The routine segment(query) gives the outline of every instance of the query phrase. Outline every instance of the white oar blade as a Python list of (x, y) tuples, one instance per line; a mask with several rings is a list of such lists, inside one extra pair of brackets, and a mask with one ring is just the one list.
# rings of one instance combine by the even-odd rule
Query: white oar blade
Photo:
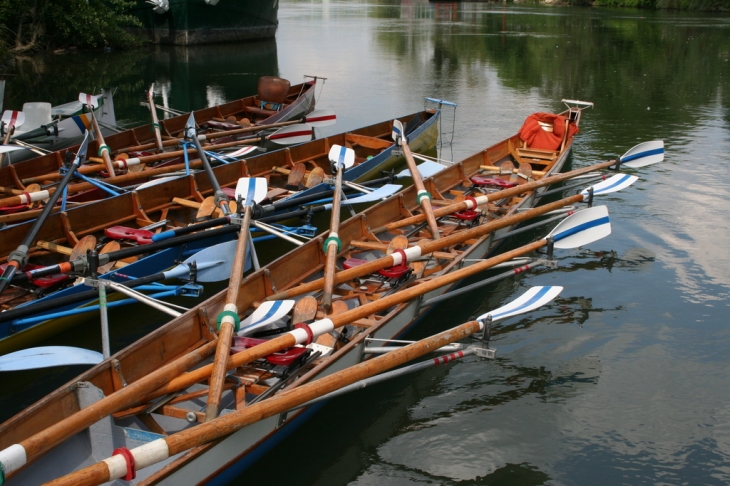
[[(427, 161), (417, 166), (417, 168), (423, 180), (432, 176), (446, 168), (447, 167), (436, 162)], [(406, 169), (397, 174), (397, 178), (407, 177), (411, 177), (410, 169)]]
[(7, 110), (3, 112), (2, 118), (2, 122), (6, 125), (5, 129), (8, 130), (13, 127), (18, 127), (22, 125), (25, 121), (25, 113), (21, 111)]
[(621, 157), (621, 164), (631, 168), (638, 168), (661, 162), (664, 160), (664, 144), (663, 140), (644, 142), (632, 148)]
[(392, 133), (392, 137), (394, 141), (397, 141), (403, 138), (405, 134), (404, 135), (404, 130), (403, 125), (401, 121), (397, 119), (393, 121)]
[(253, 332), (284, 317), (293, 307), (296, 301), (292, 300), (285, 300), (283, 301), (266, 301), (262, 303), (260, 307), (255, 310), (252, 315), (245, 319), (241, 323), (241, 329), (237, 334), (242, 336)]
[[(622, 174), (616, 174), (608, 179), (592, 186), (594, 196), (608, 194), (622, 190), (630, 186), (639, 179), (637, 176)], [(584, 196), (588, 196), (590, 187), (581, 192)]]
[(78, 365), (94, 365), (100, 363), (103, 359), (102, 354), (95, 351), (80, 348), (61, 346), (46, 346), (26, 349), (11, 353), (0, 357), (0, 371), (17, 371), (44, 368), (57, 366)]
[(19, 146), (7, 145), (1, 145), (0, 148), (0, 153), (7, 153), (16, 151), (21, 150), (27, 150), (27, 148)]
[(136, 187), (136, 191), (164, 183), (178, 178), (182, 176), (167, 176), (151, 180)]
[(307, 142), (312, 140), (313, 134), (313, 130), (311, 125), (306, 123), (304, 124), (298, 124), (285, 127), (280, 129), (268, 136), (266, 138), (280, 145), (289, 145)]
[[(216, 282), (228, 279), (230, 276), (238, 240), (230, 241), (211, 246), (200, 251), (189, 257), (182, 263), (164, 273), (164, 279), (179, 278), (187, 278), (190, 274), (190, 265), (195, 261), (196, 273), (196, 281), (203, 282)], [(244, 266), (244, 271), (248, 271), (251, 267), (251, 255), (247, 251), (246, 260)]]
[(575, 248), (586, 245), (593, 242), (610, 235), (611, 231), (610, 221), (606, 206), (597, 206), (582, 210), (570, 216), (558, 224), (548, 236), (554, 237), (554, 248), (564, 249)]
[(395, 193), (403, 187), (401, 185), (391, 184), (386, 184), (381, 187), (369, 193), (352, 198), (342, 200), (342, 204), (346, 204), (349, 205), (363, 203), (377, 201), (385, 198)]
[(252, 206), (265, 198), (268, 190), (267, 179), (258, 177), (260, 178), (242, 178), (238, 181), (235, 192), (236, 201), (239, 197), (243, 199), (243, 204), (247, 206)]
[[(244, 146), (238, 150), (231, 152), (223, 154), (228, 157), (241, 157), (249, 154), (257, 150), (257, 147), (253, 146)], [(209, 147), (214, 149), (214, 146)]]
[(80, 93), (78, 98), (80, 102), (84, 105), (91, 106), (95, 110), (99, 105), (98, 96), (86, 94), (87, 93)]
[(186, 120), (185, 129), (186, 131), (193, 130), (195, 129), (196, 125), (195, 119), (194, 116), (194, 112), (191, 111), (191, 112), (187, 121)]
[(313, 127), (316, 128), (332, 125), (336, 123), (336, 115), (334, 111), (330, 110), (316, 110), (305, 116), (305, 121)]
[(521, 296), (507, 304), (497, 309), (484, 314), (476, 319), (481, 320), (491, 316), (493, 322), (494, 321), (528, 312), (538, 308), (552, 301), (564, 288), (560, 286), (539, 286), (531, 288)]
[(354, 150), (335, 144), (331, 148), (329, 152), (329, 160), (338, 168), (348, 168), (353, 166), (355, 162), (355, 155)]

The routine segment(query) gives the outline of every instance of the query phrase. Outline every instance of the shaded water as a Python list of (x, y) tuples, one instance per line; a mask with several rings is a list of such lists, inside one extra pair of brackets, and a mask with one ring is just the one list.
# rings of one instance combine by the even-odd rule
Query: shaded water
[[(335, 133), (421, 109), (424, 95), (458, 102), (453, 146), (442, 148), (442, 157), (457, 160), (515, 132), (530, 112), (561, 110), (560, 98), (593, 101), (596, 109), (586, 110), (573, 152), (573, 168), (606, 160), (645, 140), (665, 139), (667, 155), (664, 164), (635, 171), (642, 179), (630, 189), (603, 199), (611, 214), (613, 235), (582, 249), (558, 252), (559, 269), (534, 272), (454, 299), (435, 309), (411, 335), (423, 337), (502, 305), (533, 285), (563, 285), (566, 289), (551, 306), (499, 325), (494, 342), (499, 358), (491, 363), (471, 358), (336, 399), (240, 479), (248, 484), (274, 481), (284, 484), (588, 484), (653, 483), (727, 484), (730, 480), (730, 370), (728, 316), (730, 273), (728, 212), (730, 188), (724, 169), (730, 161), (730, 114), (725, 96), (730, 90), (730, 17), (697, 14), (574, 8), (541, 8), (481, 3), (372, 2), (285, 2), (280, 7), (280, 26), (275, 42), (187, 49), (156, 48), (141, 52), (103, 55), (70, 55), (48, 61), (42, 66), (20, 65), (26, 82), (8, 84), (5, 107), (28, 99), (63, 102), (94, 86), (120, 86), (115, 99), (119, 119), (128, 125), (148, 121), (138, 104), (151, 81), (166, 91), (169, 105), (184, 110), (252, 94), (259, 75), (278, 74), (297, 83), (304, 74), (327, 77), (318, 105), (336, 110), (339, 123), (320, 134)], [(71, 379), (74, 370), (57, 370), (24, 377), (21, 381)], [(3, 393), (3, 416), (16, 411), (27, 398)], [(114, 327), (118, 347), (131, 338), (124, 328)], [(538, 232), (508, 244), (516, 245), (545, 234)], [(16, 379), (3, 377), (5, 391), (17, 385)], [(76, 334), (60, 337), (65, 343), (78, 339)]]

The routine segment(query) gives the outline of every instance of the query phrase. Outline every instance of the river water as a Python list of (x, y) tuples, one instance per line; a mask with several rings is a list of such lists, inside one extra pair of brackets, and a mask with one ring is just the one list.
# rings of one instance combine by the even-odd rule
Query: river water
[[(130, 53), (70, 54), (16, 66), (21, 76), (7, 86), (5, 109), (26, 100), (67, 101), (95, 87), (118, 86), (115, 102), (120, 125), (147, 122), (145, 110), (137, 105), (152, 81), (171, 107), (186, 110), (252, 94), (259, 75), (279, 75), (297, 83), (309, 74), (327, 78), (317, 104), (337, 111), (338, 123), (318, 134), (336, 133), (422, 109), (426, 95), (459, 104), (444, 115), (442, 157), (456, 161), (514, 133), (530, 112), (562, 110), (561, 98), (593, 101), (596, 108), (585, 111), (573, 151), (573, 168), (613, 158), (644, 140), (665, 139), (666, 162), (634, 171), (641, 179), (631, 188), (600, 200), (609, 207), (613, 234), (582, 249), (558, 251), (559, 268), (526, 274), (448, 301), (423, 320), (411, 337), (424, 337), (504, 304), (534, 285), (563, 285), (565, 289), (557, 300), (538, 311), (500, 324), (493, 340), (498, 359), (488, 362), (470, 358), (335, 399), (242, 477), (240, 483), (388, 485), (413, 484), (727, 484), (730, 480), (730, 260), (727, 248), (730, 238), (730, 183), (721, 169), (730, 159), (730, 17), (704, 14), (471, 3), (430, 3), (423, 1), (282, 1), (279, 26), (276, 41), (188, 49), (159, 47)], [(37, 383), (60, 385), (80, 370), (62, 369), (3, 379), (3, 418), (43, 392)], [(113, 329), (116, 350), (146, 330), (126, 324)], [(95, 345), (95, 323), (84, 332), (59, 337), (55, 342)], [(508, 244), (514, 246), (545, 235), (539, 231)]]

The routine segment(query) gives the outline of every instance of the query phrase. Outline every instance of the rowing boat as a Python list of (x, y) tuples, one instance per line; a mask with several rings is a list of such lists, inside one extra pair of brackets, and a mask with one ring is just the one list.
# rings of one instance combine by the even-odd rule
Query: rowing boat
[[(287, 80), (270, 76), (260, 78), (257, 94), (219, 105), (195, 111), (195, 118), (201, 134), (238, 129), (259, 125), (268, 126), (299, 118), (311, 112), (315, 106), (315, 92), (317, 85), (317, 78), (292, 86)], [(94, 141), (89, 144), (90, 155), (101, 157), (105, 146), (113, 160), (132, 158), (136, 155), (142, 156), (157, 153), (156, 146), (157, 132), (174, 150), (190, 115), (184, 114), (157, 121), (154, 109), (152, 111), (153, 119), (152, 123), (117, 133), (104, 138), (102, 142)], [(58, 151), (15, 164), (0, 169), (0, 186), (9, 190), (24, 191), (28, 184), (27, 180), (50, 174), (57, 174), (65, 162), (65, 152)], [(238, 136), (216, 139), (216, 142), (229, 142)], [(67, 149), (75, 154), (79, 146), (72, 146)], [(108, 182), (114, 183), (116, 179), (112, 176)], [(86, 129), (92, 125), (87, 121)]]
[[(292, 410), (314, 397), (337, 386), (332, 379), (349, 370), (361, 370), (376, 359), (359, 364), (370, 342), (399, 336), (434, 305), (433, 301), (466, 277), (542, 247), (558, 249), (585, 245), (611, 232), (603, 206), (580, 211), (550, 233), (549, 237), (485, 260), (515, 225), (573, 204), (592, 200), (593, 190), (531, 209), (547, 186), (621, 162), (615, 160), (559, 175), (569, 153), (582, 110), (574, 107), (556, 123), (566, 123), (568, 131), (555, 150), (526, 146), (518, 134), (486, 149), (423, 181), (428, 194), (413, 186), (340, 224), (336, 235), (326, 233), (242, 279), (234, 316), (225, 308), (225, 290), (103, 362), (0, 426), (0, 458), (6, 469), (17, 484), (35, 484), (69, 473), (54, 484), (98, 484), (118, 477), (138, 484), (225, 483), (305, 418), (314, 408)], [(226, 366), (232, 370), (224, 387), (220, 417), (206, 421), (204, 411), (208, 389), (204, 384), (211, 376), (216, 321), (233, 318), (239, 328)], [(319, 300), (327, 268), (324, 252), (334, 240), (338, 247), (336, 274), (331, 313), (325, 313)], [(433, 241), (419, 199), (430, 197), (441, 238)], [(468, 332), (483, 328), (488, 339), (489, 321), (497, 316), (488, 315)], [(289, 400), (301, 391), (303, 401)], [(468, 334), (451, 333), (450, 341)], [(37, 465), (20, 469), (27, 462)]]
[[(80, 144), (85, 132), (91, 125), (91, 115), (78, 100), (54, 106), (46, 102), (26, 102), (20, 111), (8, 110), (3, 113), (2, 135), (6, 139), (2, 142), (28, 148), (3, 155), (3, 165), (16, 164), (49, 152), (57, 151)], [(98, 96), (99, 104), (93, 111), (105, 136), (117, 132), (112, 90), (104, 89)]]
[[(8, 312), (0, 313), (0, 355), (26, 347), (76, 324), (72, 319), (57, 319), (90, 299), (80, 300), (78, 295), (90, 290), (84, 286), (70, 286), (74, 280), (62, 272), (39, 279), (37, 269), (64, 263), (74, 247), (84, 250), (93, 247), (100, 251), (109, 241), (119, 241), (122, 251), (126, 256), (104, 278), (123, 283), (130, 281), (125, 275), (142, 277), (160, 272), (208, 246), (229, 241), (236, 230), (223, 215), (216, 217), (215, 206), (207, 204), (213, 200), (213, 186), (205, 171), (176, 177), (123, 194), (50, 215), (32, 244), (26, 278), (0, 295), (0, 306)], [(297, 208), (306, 201), (312, 202), (322, 199), (331, 190), (325, 177), (331, 171), (327, 153), (333, 144), (348, 145), (356, 152), (356, 164), (345, 172), (345, 180), (360, 180), (368, 173), (402, 163), (403, 155), (395, 153), (391, 134), (393, 121), (389, 120), (358, 129), (252, 157), (236, 160), (213, 168), (215, 179), (231, 198), (238, 181), (243, 177), (263, 177), (267, 179), (269, 191), (255, 218), (271, 222), (287, 208)], [(409, 128), (413, 146), (423, 151), (433, 148), (438, 138), (438, 111), (427, 110), (396, 119)], [(0, 229), (0, 257), (4, 261), (28, 232), (32, 221)], [(200, 220), (215, 226), (224, 226), (213, 231), (189, 235), (179, 243), (163, 241), (164, 236)], [(299, 234), (313, 236), (316, 230), (309, 221)], [(277, 252), (291, 249), (291, 240), (276, 243)], [(290, 175), (297, 168), (301, 168), (299, 181), (292, 181)], [(296, 219), (315, 210), (309, 208), (291, 216)], [(0, 216), (0, 222), (9, 222), (14, 215)], [(375, 201), (379, 196), (376, 192), (370, 200)], [(139, 249), (141, 254), (129, 255)], [(391, 183), (393, 190), (399, 187)]]

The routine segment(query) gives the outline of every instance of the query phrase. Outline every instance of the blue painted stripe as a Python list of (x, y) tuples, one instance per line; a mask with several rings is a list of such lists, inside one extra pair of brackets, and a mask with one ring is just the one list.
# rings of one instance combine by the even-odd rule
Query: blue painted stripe
[(257, 321), (251, 323), (248, 327), (254, 326), (262, 322), (264, 322), (276, 313), (276, 312), (281, 306), (283, 301), (275, 301), (271, 308), (262, 318)]
[(492, 314), (492, 319), (494, 320), (498, 319), (501, 315), (511, 314), (519, 311), (519, 310), (527, 308), (540, 300), (544, 296), (545, 296), (552, 287), (544, 287), (539, 291), (530, 299), (521, 305), (517, 307), (507, 311), (497, 314)]
[(631, 177), (628, 175), (623, 175), (619, 178), (618, 178), (616, 182), (610, 185), (602, 187), (599, 191), (594, 191), (594, 194), (600, 194), (616, 187), (622, 184)]
[(650, 156), (662, 154), (665, 152), (663, 148), (658, 149), (650, 150), (626, 156), (621, 158), (621, 162), (623, 163)]
[(86, 127), (82, 121), (81, 120), (79, 116), (73, 116), (72, 119), (75, 123), (79, 129), (82, 134), (86, 132)]
[(343, 168), (345, 165), (345, 157), (347, 152), (347, 148), (345, 147), (341, 147), (341, 148), (337, 164), (338, 169), (339, 168)]
[(245, 205), (248, 206), (253, 206), (255, 203), (254, 197), (255, 195), (256, 180), (254, 179), (249, 179), (249, 185), (246, 197)]
[(597, 219), (581, 224), (557, 234), (553, 235), (554, 240), (558, 241), (591, 228), (597, 227), (605, 224), (609, 224), (609, 217), (608, 216), (601, 218)]

